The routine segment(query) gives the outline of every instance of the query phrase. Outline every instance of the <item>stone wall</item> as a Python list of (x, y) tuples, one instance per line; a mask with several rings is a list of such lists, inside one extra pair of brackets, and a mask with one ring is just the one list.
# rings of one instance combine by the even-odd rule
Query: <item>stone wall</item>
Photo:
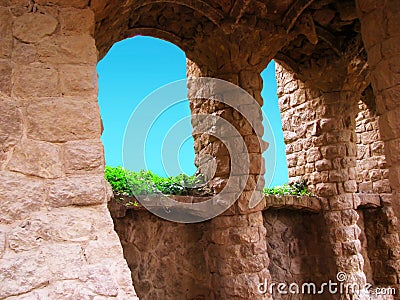
[(94, 23), (94, 14), (87, 6), (88, 1), (40, 1), (40, 5), (32, 1), (0, 1), (0, 221), (0, 299), (137, 299), (119, 241), (106, 206), (107, 199), (106, 184), (103, 173), (104, 165), (103, 147), (100, 140), (101, 123), (97, 100), (97, 77), (96, 72), (97, 52), (93, 35)]
[(278, 63), (276, 63), (277, 92), (278, 96), (279, 106), (281, 112), (282, 128), (284, 135), (284, 141), (286, 145), (286, 152), (289, 178), (289, 182), (295, 182), (304, 179), (310, 183), (309, 190), (315, 190), (313, 183), (313, 176), (320, 176), (328, 171), (323, 161), (321, 161), (322, 155), (320, 151), (317, 147), (313, 147), (312, 138), (316, 135), (316, 131), (318, 124), (316, 117), (318, 110), (322, 109), (319, 94), (312, 94), (308, 92), (304, 84), (301, 80), (295, 78), (293, 73), (286, 70)]
[[(357, 192), (364, 193), (374, 193), (378, 194), (391, 192), (389, 177), (384, 150), (384, 144), (380, 137), (379, 126), (379, 118), (376, 113), (375, 101), (371, 90), (369, 88), (367, 93), (359, 103), (359, 112), (356, 118), (357, 148), (357, 164), (356, 168), (357, 176)], [(371, 100), (366, 100), (367, 97), (372, 98)]]
[[(336, 268), (333, 254), (325, 227), (324, 220), (321, 214), (294, 211), (269, 209), (264, 212), (264, 224), (267, 230), (268, 242), (268, 252), (270, 259), (270, 263), (269, 268), (273, 282), (296, 283), (300, 285), (305, 282), (313, 282), (317, 284), (331, 280), (335, 280), (336, 276)], [(274, 299), (332, 299), (332, 295), (283, 295), (275, 292)]]
[[(293, 73), (285, 71), (277, 64), (277, 78), (279, 103), (282, 119), (282, 126), (286, 146), (287, 162), (289, 173), (289, 182), (294, 182), (304, 179), (311, 183), (310, 188), (314, 189), (313, 183), (316, 176), (328, 176), (329, 163), (321, 159), (322, 155), (319, 149), (313, 146), (313, 139), (324, 121), (316, 119), (317, 111), (323, 109), (322, 102), (318, 95), (312, 95), (305, 87), (303, 81), (295, 78)], [(379, 117), (376, 112), (375, 102), (373, 92), (368, 88), (358, 104), (359, 111), (356, 117), (357, 160), (356, 173), (356, 186), (353, 192), (372, 193), (390, 193), (389, 173), (384, 152), (384, 144), (380, 137), (379, 126)]]
[(371, 73), (371, 82), (376, 101), (376, 109), (379, 120), (380, 136), (385, 145), (385, 150), (387, 165), (389, 172), (389, 180), (392, 191), (392, 203), (396, 216), (400, 217), (400, 207), (398, 203), (400, 187), (400, 165), (399, 146), (400, 130), (399, 107), (398, 102), (400, 90), (399, 82), (400, 74), (400, 59), (399, 40), (400, 32), (399, 19), (400, 9), (397, 1), (393, 0), (384, 1), (381, 5), (365, 0), (357, 0), (357, 9), (361, 24), (361, 29), (363, 40), (368, 56), (368, 62)]
[(367, 277), (367, 281), (372, 284), (379, 285), (383, 285), (387, 284), (395, 286), (398, 282), (399, 268), (397, 261), (400, 249), (396, 225), (396, 219), (392, 208), (382, 208), (375, 208), (359, 209), (358, 212), (360, 216), (358, 223), (361, 229), (360, 241), (362, 242), (363, 255), (365, 263), (364, 268)]
[(204, 223), (182, 224), (163, 220), (147, 211), (141, 211), (129, 210), (124, 217), (114, 218), (115, 229), (120, 238), (125, 257), (131, 270), (132, 278), (135, 285), (139, 298), (143, 300), (163, 299), (190, 300), (203, 300), (212, 299), (211, 282), (211, 276), (206, 264), (205, 252), (208, 245), (207, 232), (207, 227)]

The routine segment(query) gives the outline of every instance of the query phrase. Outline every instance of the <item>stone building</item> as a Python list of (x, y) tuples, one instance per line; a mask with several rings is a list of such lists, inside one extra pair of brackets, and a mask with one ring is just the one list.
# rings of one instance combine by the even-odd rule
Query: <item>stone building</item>
[[(145, 0), (0, 0), (0, 299), (137, 299), (136, 292), (143, 299), (365, 299), (376, 297), (365, 293), (302, 295), (263, 294), (256, 290), (259, 282), (327, 282), (341, 272), (350, 284), (398, 287), (400, 282), (400, 253), (398, 233), (400, 178), (400, 67), (400, 2), (395, 0)], [(194, 80), (204, 77), (223, 79), (246, 90), (259, 104), (248, 108), (255, 117), (253, 125), (231, 107), (196, 97), (190, 99), (192, 112), (221, 116), (237, 129), (247, 148), (250, 167), (238, 199), (225, 213), (206, 222), (184, 225), (161, 220), (145, 211), (131, 210), (114, 215), (114, 224), (107, 206), (110, 196), (103, 176), (104, 156), (100, 138), (102, 127), (97, 100), (96, 64), (117, 41), (136, 35), (146, 35), (164, 39), (178, 46), (186, 53), (188, 78)], [(273, 58), (277, 63), (276, 74), (290, 180), (307, 179), (316, 197), (274, 199), (267, 197), (254, 207), (249, 206), (252, 194), (260, 190), (264, 169), (261, 153), (265, 147), (258, 142), (262, 132), (260, 111), (262, 82), (260, 74)], [(195, 134), (196, 161), (200, 170), (209, 168), (209, 155), (215, 156), (216, 170), (210, 184), (217, 194), (230, 177), (230, 157), (225, 146), (208, 134)], [(202, 86), (189, 84), (189, 96), (194, 96)]]

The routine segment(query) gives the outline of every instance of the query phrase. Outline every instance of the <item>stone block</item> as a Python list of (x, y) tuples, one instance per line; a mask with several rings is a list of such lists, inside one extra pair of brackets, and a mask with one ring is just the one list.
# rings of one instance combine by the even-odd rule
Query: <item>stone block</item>
[(337, 195), (333, 196), (328, 199), (330, 208), (332, 210), (339, 210), (350, 209), (354, 208), (353, 194), (341, 194), (339, 195)]
[(348, 178), (347, 170), (346, 169), (343, 169), (339, 170), (333, 170), (329, 171), (329, 181), (332, 182), (344, 182), (349, 179)]
[[(0, 286), (0, 298), (5, 298), (13, 296), (19, 297), (21, 295), (49, 284), (49, 282), (52, 278), (51, 273), (48, 268), (48, 261), (42, 253), (38, 252), (30, 252), (12, 259), (2, 259), (0, 262), (0, 280), (2, 283)], [(59, 261), (60, 257), (58, 257)]]
[(63, 172), (62, 172), (61, 149), (59, 146), (45, 142), (30, 140), (23, 140), (15, 149), (7, 166), (9, 170), (20, 172), (27, 175), (31, 175), (46, 178), (57, 178), (62, 176)]
[(330, 197), (338, 194), (337, 189), (337, 188), (335, 183), (320, 183), (316, 184), (316, 191), (319, 196), (326, 197)]
[(380, 126), (380, 130), (382, 138), (384, 141), (397, 138), (400, 136), (400, 120), (398, 116), (400, 112), (400, 108), (397, 108), (397, 109), (389, 111), (381, 116), (379, 120)]
[(359, 192), (363, 193), (364, 192), (371, 192), (372, 190), (372, 182), (360, 182), (358, 188)]
[(12, 147), (16, 145), (20, 139), (22, 135), (22, 116), (20, 110), (17, 106), (15, 101), (5, 100), (0, 99), (0, 113), (1, 117), (0, 122), (0, 151), (6, 152)]
[(53, 37), (44, 40), (37, 45), (37, 51), (39, 59), (42, 62), (58, 64), (60, 61), (66, 64), (90, 64), (95, 65), (97, 62), (97, 50), (95, 44), (94, 38), (88, 34), (86, 35), (62, 36)]
[(76, 96), (96, 98), (97, 94), (97, 75), (96, 68), (93, 66), (64, 65), (60, 67), (60, 74), (61, 92), (63, 96)]
[(57, 28), (58, 22), (55, 18), (47, 14), (37, 13), (28, 13), (18, 17), (14, 20), (13, 29), (13, 33), (16, 38), (24, 42), (29, 43), (34, 43), (38, 42), (47, 36), (52, 35)]
[(100, 140), (89, 140), (85, 141), (74, 141), (65, 143), (64, 148), (64, 166), (66, 174), (83, 173), (90, 171), (94, 171), (103, 172), (104, 164), (104, 153), (103, 146)]
[(327, 171), (332, 169), (332, 164), (330, 160), (324, 159), (322, 160), (320, 160), (315, 163), (315, 167), (317, 171)]
[(0, 171), (0, 176), (2, 179), (0, 182), (0, 222), (5, 223), (9, 223), (26, 218), (29, 214), (42, 208), (43, 203), (45, 196), (43, 182), (34, 178), (22, 175), (17, 173), (4, 171)]
[(99, 109), (97, 103), (77, 99), (59, 98), (54, 98), (31, 103), (27, 108), (27, 134), (29, 138), (53, 142), (62, 142), (74, 140), (89, 139), (96, 139), (100, 138), (101, 130), (101, 126)]
[(322, 146), (321, 149), (322, 156), (327, 159), (340, 158), (342, 158), (346, 156), (346, 146), (343, 144), (337, 144), (339, 145)]
[(62, 8), (59, 15), (60, 17), (61, 29), (64, 34), (69, 34), (73, 35), (78, 34), (87, 34), (94, 35), (94, 28), (95, 22), (93, 10), (89, 9), (63, 8)]
[(85, 176), (76, 176), (57, 179), (49, 182), (48, 187), (49, 192), (48, 197), (47, 204), (53, 207), (64, 207), (74, 205), (82, 205), (80, 206), (89, 205), (102, 204), (106, 202), (106, 191), (105, 180), (102, 175), (87, 175)]
[(19, 41), (15, 41), (13, 50), (12, 54), (12, 58), (13, 62), (14, 62), (21, 65), (28, 65), (35, 62), (37, 57), (36, 49), (35, 45), (31, 44), (27, 44)]
[(357, 192), (357, 182), (354, 180), (347, 180), (349, 181), (345, 181), (343, 185), (344, 187), (344, 191), (346, 192), (353, 193)]
[(20, 66), (16, 67), (13, 76), (13, 94), (18, 97), (26, 99), (30, 99), (40, 97), (52, 97), (60, 95), (58, 85), (59, 80), (58, 71), (52, 67), (48, 67), (43, 65), (36, 65), (34, 66)]
[(372, 190), (376, 193), (380, 194), (381, 193), (391, 193), (392, 191), (392, 189), (390, 183), (388, 179), (383, 179), (375, 182), (373, 182), (373, 186)]
[(312, 162), (315, 162), (322, 158), (321, 154), (318, 148), (315, 147), (308, 150), (306, 155), (308, 164), (309, 163)]

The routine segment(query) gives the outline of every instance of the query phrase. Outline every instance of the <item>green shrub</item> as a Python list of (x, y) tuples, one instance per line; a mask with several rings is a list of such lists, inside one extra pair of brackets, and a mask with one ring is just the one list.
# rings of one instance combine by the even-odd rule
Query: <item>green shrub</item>
[[(144, 170), (137, 172), (127, 170), (121, 167), (115, 167), (105, 166), (105, 177), (112, 187), (113, 191), (121, 195), (128, 196), (154, 194), (161, 193), (167, 195), (206, 195), (211, 193), (204, 184), (204, 178), (201, 176), (190, 176), (183, 174), (172, 177), (161, 177), (150, 171), (144, 171)], [(308, 189), (305, 179), (290, 185), (286, 184), (270, 188), (264, 188), (264, 194), (281, 195), (312, 196)]]
[(183, 174), (176, 176), (167, 177), (167, 178), (159, 176), (150, 171), (144, 171), (144, 170), (137, 172), (127, 170), (121, 167), (115, 167), (105, 166), (105, 178), (110, 184), (114, 192), (127, 196), (154, 194), (160, 193), (170, 195), (206, 194), (207, 190), (204, 186), (204, 181), (202, 176), (190, 176)]
[(292, 185), (286, 184), (280, 186), (276, 186), (272, 188), (265, 188), (264, 187), (263, 192), (268, 195), (287, 195), (306, 196), (310, 196), (312, 195), (310, 191), (308, 191), (307, 181), (303, 180), (301, 181), (297, 182), (290, 184)]

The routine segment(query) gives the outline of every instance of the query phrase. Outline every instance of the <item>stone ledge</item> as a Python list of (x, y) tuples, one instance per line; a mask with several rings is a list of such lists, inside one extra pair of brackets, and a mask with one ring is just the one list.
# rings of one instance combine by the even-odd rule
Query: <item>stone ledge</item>
[(278, 195), (266, 195), (266, 209), (281, 209), (298, 210), (317, 213), (322, 212), (321, 201), (318, 197), (310, 196), (305, 196), (283, 195), (284, 196)]
[[(322, 202), (327, 200), (313, 196), (276, 195), (265, 195), (265, 205), (262, 210), (272, 209), (279, 210), (293, 210), (316, 213), (320, 213), (323, 209)], [(171, 195), (169, 197), (175, 200), (179, 203), (168, 207), (168, 209), (176, 211), (186, 211), (187, 213), (199, 216), (205, 215), (207, 210), (212, 208), (214, 202), (208, 203), (200, 208), (197, 206), (192, 209), (187, 210), (187, 208), (179, 204), (198, 203), (205, 202), (211, 198), (211, 196), (183, 196)], [(108, 206), (113, 217), (120, 218), (125, 216), (127, 210), (140, 211), (148, 210), (133, 197), (117, 195), (109, 202)], [(390, 203), (390, 195), (384, 194), (371, 194), (355, 193), (353, 196), (353, 208), (355, 209), (378, 208)], [(143, 200), (147, 200), (152, 201), (150, 208), (155, 209), (165, 210), (166, 206), (162, 199), (158, 196), (154, 195), (150, 195)], [(130, 202), (135, 202), (138, 204), (136, 205), (125, 206)], [(120, 199), (118, 202), (115, 198)]]
[(391, 194), (375, 194), (359, 193), (355, 193), (354, 196), (354, 205), (356, 209), (371, 208), (376, 208), (381, 207), (390, 203)]
[[(270, 209), (282, 209), (297, 210), (318, 213), (322, 211), (319, 197), (299, 196), (287, 195), (283, 196), (273, 195), (265, 195), (265, 202), (266, 204), (263, 210)], [(138, 202), (136, 198), (122, 195), (116, 195), (109, 201), (108, 206), (113, 217), (122, 218), (126, 215), (126, 210), (141, 211), (145, 211), (146, 209), (142, 204)], [(178, 196), (174, 195), (169, 197), (183, 204), (204, 202), (210, 199), (210, 196), (205, 197), (197, 196)], [(145, 198), (144, 201), (148, 200), (152, 200), (151, 209), (160, 209), (164, 210), (166, 206), (159, 197), (153, 195)], [(187, 212), (200, 217), (207, 208), (212, 209), (213, 202), (211, 202), (199, 209), (197, 205), (194, 209)], [(177, 204), (172, 206), (168, 206), (168, 209), (178, 211), (185, 209), (187, 211), (187, 207), (183, 208), (183, 205)], [(131, 205), (127, 206), (125, 205), (130, 202), (136, 202), (138, 205)], [(117, 202), (114, 198), (120, 199)]]

